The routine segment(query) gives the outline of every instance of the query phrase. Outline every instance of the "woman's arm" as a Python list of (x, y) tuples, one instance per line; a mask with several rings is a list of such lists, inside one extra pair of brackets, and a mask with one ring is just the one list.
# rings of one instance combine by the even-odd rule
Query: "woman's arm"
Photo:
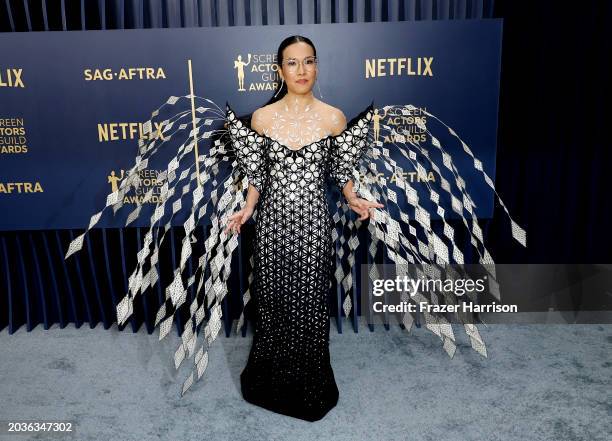
[[(258, 134), (262, 135), (264, 131), (262, 124), (262, 109), (258, 108), (253, 112), (251, 120), (251, 128), (257, 132)], [(250, 184), (248, 190), (246, 200), (246, 206), (250, 208), (254, 209), (257, 204), (260, 194), (256, 187)]]
[(250, 183), (248, 190), (246, 200), (246, 206), (252, 208), (253, 210), (256, 206), (260, 195), (256, 188), (251, 184)]
[[(351, 177), (346, 174), (341, 179), (336, 172), (336, 179), (339, 185), (344, 184), (341, 191), (349, 207), (359, 215), (359, 220), (366, 220), (370, 215), (370, 210), (374, 208), (382, 208), (385, 206), (380, 203), (366, 200), (359, 197), (354, 191), (354, 183)], [(343, 132), (347, 127), (347, 123), (346, 118), (342, 111), (336, 109), (336, 113), (332, 117), (333, 124), (331, 131), (333, 136), (336, 136)], [(342, 159), (336, 158), (336, 165), (342, 164)]]
[[(246, 199), (246, 206), (252, 209), (254, 209), (258, 201), (260, 194), (258, 190), (251, 184), (249, 184), (249, 186)], [(225, 123), (223, 127), (227, 128), (227, 123)], [(260, 130), (257, 132), (261, 134)]]
[[(242, 225), (252, 216), (260, 196), (258, 188), (251, 182), (249, 184), (246, 200), (244, 207), (229, 217), (225, 232), (234, 231), (232, 232), (240, 234)], [(260, 114), (260, 109), (258, 109), (253, 113), (252, 118), (251, 129), (261, 135), (263, 130)], [(251, 172), (250, 176), (247, 172), (249, 180), (253, 179), (256, 185), (261, 185), (261, 180), (255, 173)]]
[[(332, 124), (331, 132), (333, 136), (339, 135), (345, 129), (347, 125), (347, 121), (345, 116), (343, 112), (337, 109), (332, 116), (333, 126)], [(342, 193), (349, 204), (357, 197), (353, 190), (353, 182), (350, 178), (346, 183), (342, 189)]]

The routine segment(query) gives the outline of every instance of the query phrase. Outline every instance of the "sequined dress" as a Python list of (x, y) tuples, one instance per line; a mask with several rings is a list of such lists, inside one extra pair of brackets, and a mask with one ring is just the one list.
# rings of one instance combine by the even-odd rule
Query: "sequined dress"
[(242, 395), (247, 401), (276, 412), (311, 421), (319, 420), (337, 403), (339, 394), (330, 362), (329, 343), (329, 310), (328, 295), (335, 263), (332, 236), (333, 225), (326, 196), (328, 175), (342, 189), (365, 146), (372, 113), (372, 104), (348, 123), (346, 129), (338, 136), (327, 136), (295, 150), (265, 135), (261, 135), (240, 121), (228, 105), (227, 116), (231, 141), (250, 182), (260, 193), (255, 216), (254, 269), (255, 292), (253, 300), (255, 305), (255, 328), (252, 346), (246, 366), (241, 374)]

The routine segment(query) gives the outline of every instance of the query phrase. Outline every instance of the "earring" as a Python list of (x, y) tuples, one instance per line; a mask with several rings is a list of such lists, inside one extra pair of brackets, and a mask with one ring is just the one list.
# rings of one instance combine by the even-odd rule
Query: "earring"
[(282, 88), (284, 83), (284, 79), (282, 77), (281, 81), (282, 79), (281, 85), (274, 96), (275, 97), (276, 97)]
[(320, 90), (318, 79), (317, 79), (316, 83), (317, 85), (318, 91), (319, 89), (319, 94), (322, 100), (323, 98), (323, 97)]

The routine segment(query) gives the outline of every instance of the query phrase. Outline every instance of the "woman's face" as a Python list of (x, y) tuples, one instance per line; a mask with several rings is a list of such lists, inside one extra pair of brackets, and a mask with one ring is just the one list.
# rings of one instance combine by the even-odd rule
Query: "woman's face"
[(286, 84), (289, 91), (296, 94), (304, 94), (309, 93), (314, 85), (318, 72), (316, 63), (314, 60), (314, 51), (312, 47), (306, 43), (302, 42), (290, 44), (283, 50), (283, 62), (279, 74)]

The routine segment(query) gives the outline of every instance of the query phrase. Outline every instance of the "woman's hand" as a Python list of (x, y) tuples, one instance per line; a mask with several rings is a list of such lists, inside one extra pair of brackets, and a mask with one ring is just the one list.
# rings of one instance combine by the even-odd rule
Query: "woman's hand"
[(364, 220), (370, 217), (370, 210), (374, 208), (381, 208), (385, 206), (381, 203), (369, 201), (355, 196), (347, 200), (349, 207), (359, 215), (359, 220)]
[(226, 234), (230, 230), (239, 234), (240, 234), (240, 229), (241, 225), (245, 223), (252, 215), (254, 210), (253, 207), (247, 205), (242, 209), (238, 211), (229, 217), (228, 223), (226, 229), (224, 230)]

